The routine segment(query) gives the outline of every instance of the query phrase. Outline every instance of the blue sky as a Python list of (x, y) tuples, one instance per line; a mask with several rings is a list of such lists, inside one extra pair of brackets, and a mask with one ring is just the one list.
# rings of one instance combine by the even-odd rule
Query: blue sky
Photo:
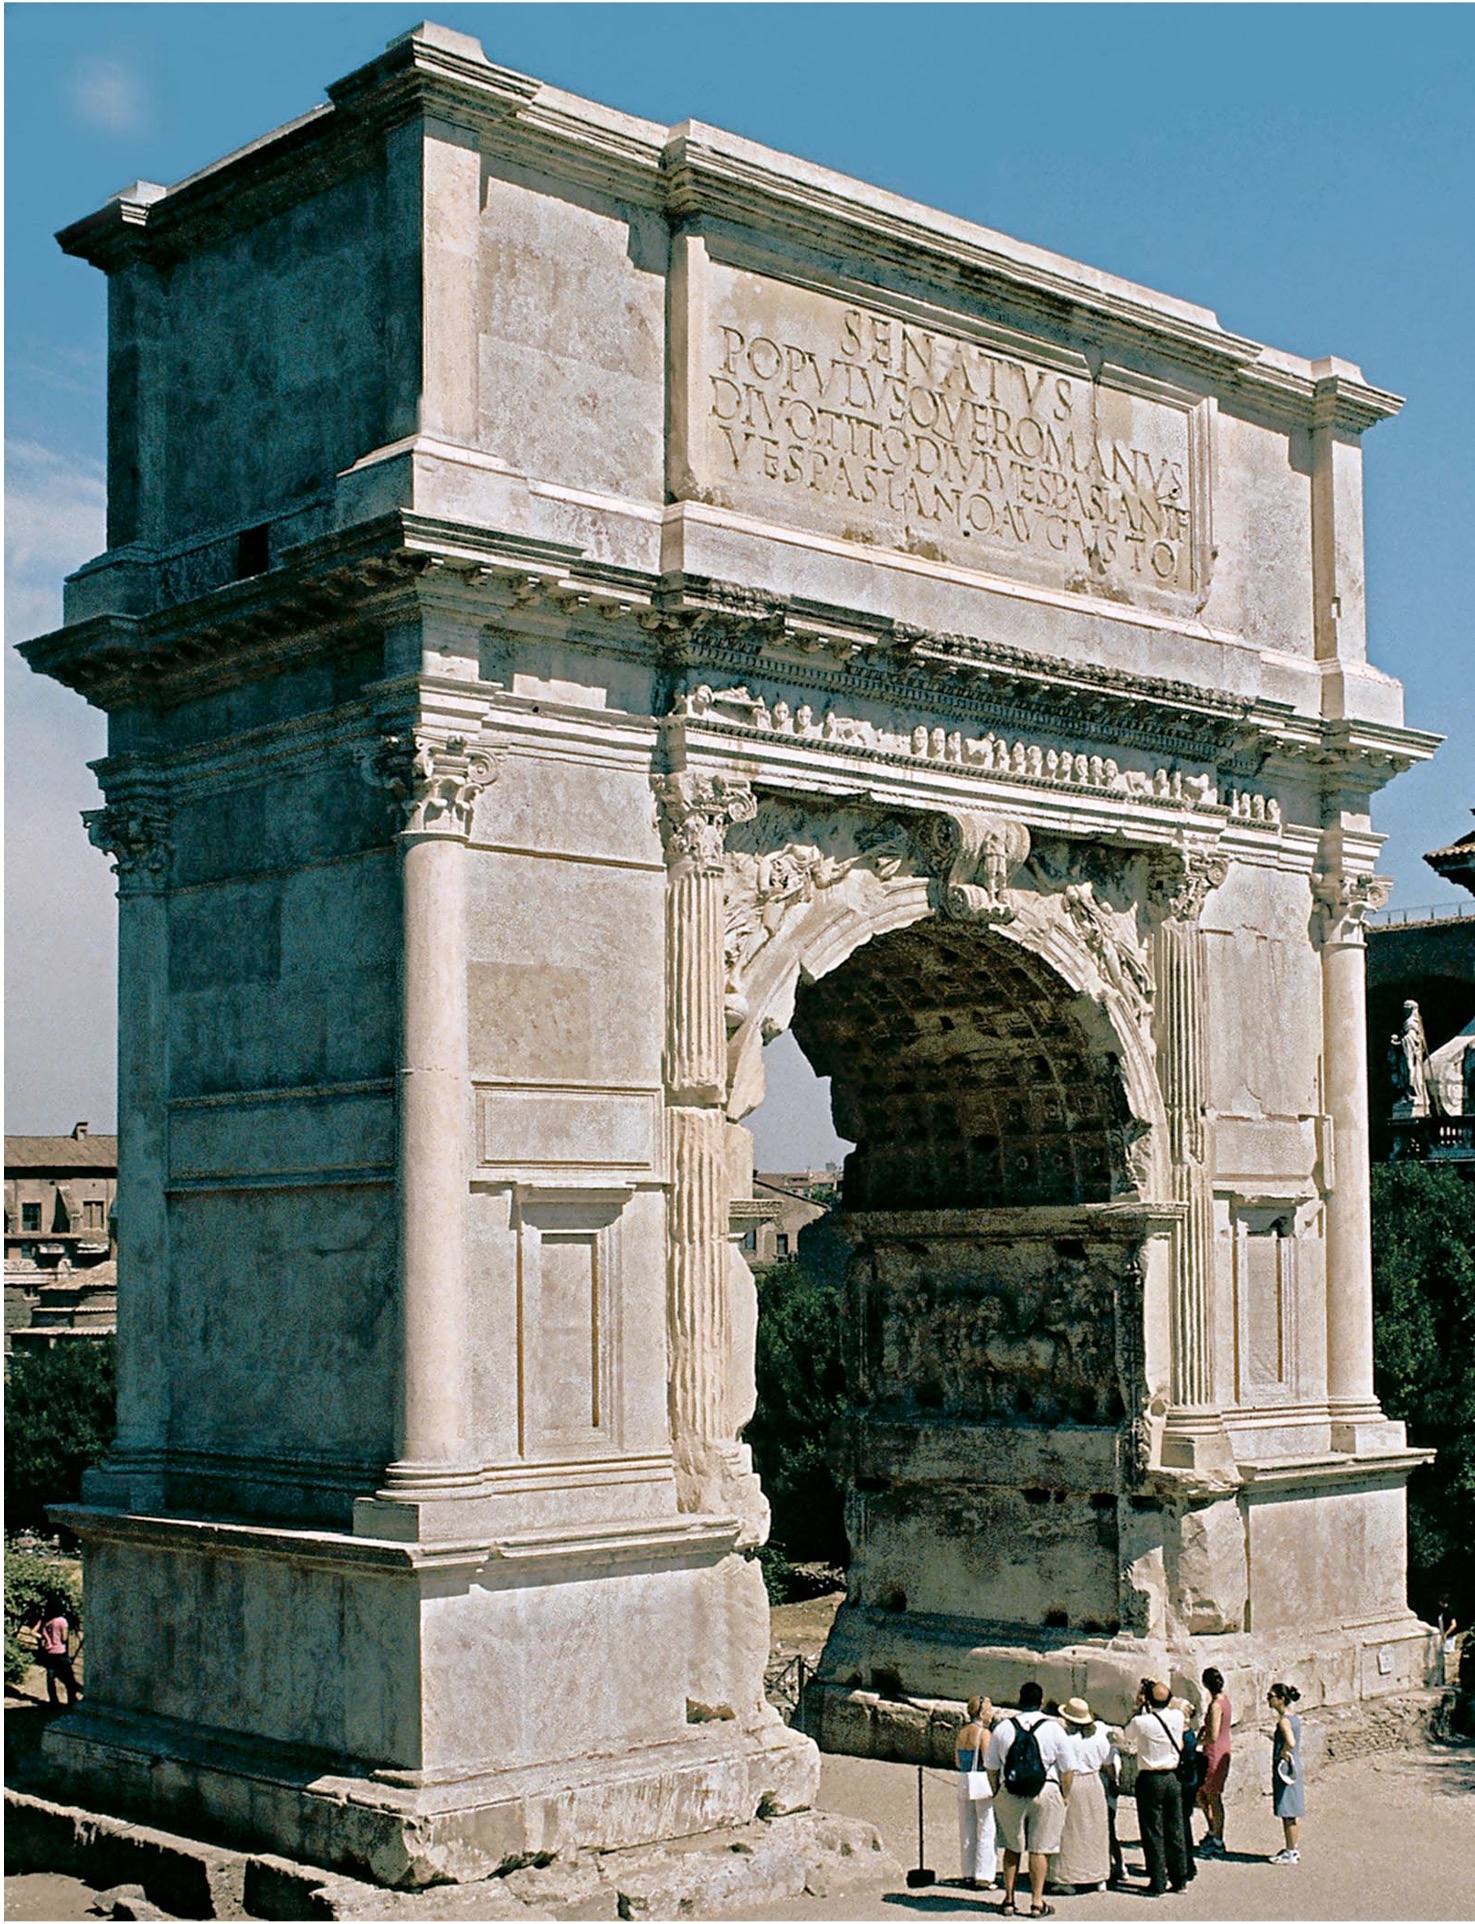
[[(1402, 416), (1366, 438), (1371, 656), (1406, 683), (1408, 720), (1450, 737), (1434, 763), (1399, 780), (1376, 808), (1399, 906), (1457, 899), (1419, 857), (1465, 831), (1475, 799), (1475, 693), (1468, 583), (1475, 544), (1475, 390), (1468, 373), (1475, 309), (1475, 12), (1464, 6), (563, 5), (434, 7), (430, 16), (479, 37), (491, 59), (660, 122), (698, 117), (1212, 308), (1229, 329), (1305, 355), (1340, 354), (1410, 400)], [(397, 5), (11, 5), (6, 8), (7, 628), (11, 642), (56, 624), (61, 575), (102, 547), (104, 278), (56, 249), (52, 234), (136, 177), (169, 183), (306, 108), (423, 13)], [(7, 648), (7, 1127), (37, 1130), (113, 1123), (111, 885), (103, 858), (88, 850), (76, 814), (98, 800), (84, 761), (103, 752), (103, 723), (76, 698), (29, 675)], [(785, 1073), (783, 1102), (765, 1104), (762, 1146), (771, 1167), (822, 1156), (832, 1138), (801, 1078)]]

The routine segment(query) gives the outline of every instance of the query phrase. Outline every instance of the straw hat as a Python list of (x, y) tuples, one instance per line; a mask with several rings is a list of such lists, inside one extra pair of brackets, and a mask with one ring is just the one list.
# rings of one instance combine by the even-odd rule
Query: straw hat
[(1077, 1697), (1069, 1700), (1062, 1705), (1059, 1714), (1064, 1722), (1072, 1724), (1084, 1724), (1094, 1721), (1093, 1714), (1088, 1703), (1084, 1699)]

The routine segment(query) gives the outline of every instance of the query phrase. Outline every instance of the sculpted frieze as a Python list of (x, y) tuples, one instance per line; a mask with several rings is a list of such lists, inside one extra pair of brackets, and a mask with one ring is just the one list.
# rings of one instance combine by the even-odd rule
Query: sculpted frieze
[(1221, 812), (1219, 793), (1211, 776), (1160, 767), (1153, 770), (1123, 768), (1115, 758), (995, 736), (965, 737), (961, 729), (922, 723), (895, 729), (826, 708), (819, 714), (809, 703), (770, 702), (744, 685), (718, 690), (704, 683), (680, 697), (670, 711), (673, 717), (754, 735), (834, 746), (846, 751), (890, 759), (942, 763), (961, 770), (1040, 787), (1082, 791), (1195, 811)]
[(1225, 798), (1231, 820), (1279, 830), (1282, 825), (1282, 810), (1278, 799), (1258, 791), (1249, 791), (1231, 788)]
[(1002, 925), (1014, 920), (1018, 910), (1006, 898), (1005, 889), (1030, 853), (1030, 834), (1024, 824), (996, 815), (963, 810), (942, 812), (924, 818), (917, 831), (919, 844), (941, 878), (940, 910), (949, 918)]
[(817, 815), (767, 800), (729, 831), (726, 857), (724, 959), (726, 974), (726, 1011), (730, 1028), (739, 1026), (748, 1014), (746, 985), (761, 956), (822, 895), (851, 877), (884, 883), (903, 873), (917, 874), (921, 866), (911, 833), (896, 821), (842, 809)]

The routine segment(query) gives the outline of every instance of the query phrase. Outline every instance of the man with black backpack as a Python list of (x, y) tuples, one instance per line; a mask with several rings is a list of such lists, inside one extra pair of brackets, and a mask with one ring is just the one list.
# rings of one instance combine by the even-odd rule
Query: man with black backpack
[(1049, 1917), (1055, 1908), (1043, 1900), (1048, 1857), (1060, 1848), (1073, 1772), (1074, 1747), (1061, 1725), (1043, 1716), (1043, 1687), (1031, 1680), (1019, 1690), (1019, 1711), (996, 1722), (985, 1754), (985, 1767), (995, 1791), (994, 1810), (998, 1833), (1004, 1848), (1004, 1915), (1017, 1915), (1015, 1891), (1021, 1856), (1028, 1854), (1032, 1917)]

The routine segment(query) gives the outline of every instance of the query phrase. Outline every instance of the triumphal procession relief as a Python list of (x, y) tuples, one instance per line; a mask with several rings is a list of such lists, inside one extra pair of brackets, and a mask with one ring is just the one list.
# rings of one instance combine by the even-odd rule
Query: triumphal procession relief
[(316, 112), (171, 190), (137, 183), (61, 238), (110, 277), (109, 549), (68, 582), (66, 625), (26, 654), (110, 714), (93, 839), (114, 858), (120, 899), (121, 1393), (118, 1444), (69, 1521), (87, 1545), (88, 1695), (47, 1741), (98, 1799), (403, 1884), (483, 1876), (512, 1858), (700, 1832), (810, 1803), (819, 1753), (764, 1702), (766, 1502), (747, 1447), (758, 1297), (729, 1220), (749, 1192), (765, 1042), (791, 1027), (852, 1140), (838, 1213), (850, 1412), (837, 1439), (854, 1561), (807, 1721), (825, 1748), (909, 1756), (929, 1707), (1034, 1675), (1119, 1717), (1145, 1670), (1190, 1689), (1211, 1661), (1247, 1702), (1289, 1670), (1326, 1714), (1423, 1685), (1430, 1637), (1404, 1603), (1404, 1481), (1420, 1459), (1373, 1394), (1362, 918), (1384, 898), (1368, 798), (1434, 742), (1403, 724), (1401, 688), (1366, 659), (1360, 437), (1400, 405), (1341, 359), (1308, 362), (1229, 333), (1212, 314), (698, 124), (657, 127), (499, 68), (465, 35), (423, 26), (337, 85)]

